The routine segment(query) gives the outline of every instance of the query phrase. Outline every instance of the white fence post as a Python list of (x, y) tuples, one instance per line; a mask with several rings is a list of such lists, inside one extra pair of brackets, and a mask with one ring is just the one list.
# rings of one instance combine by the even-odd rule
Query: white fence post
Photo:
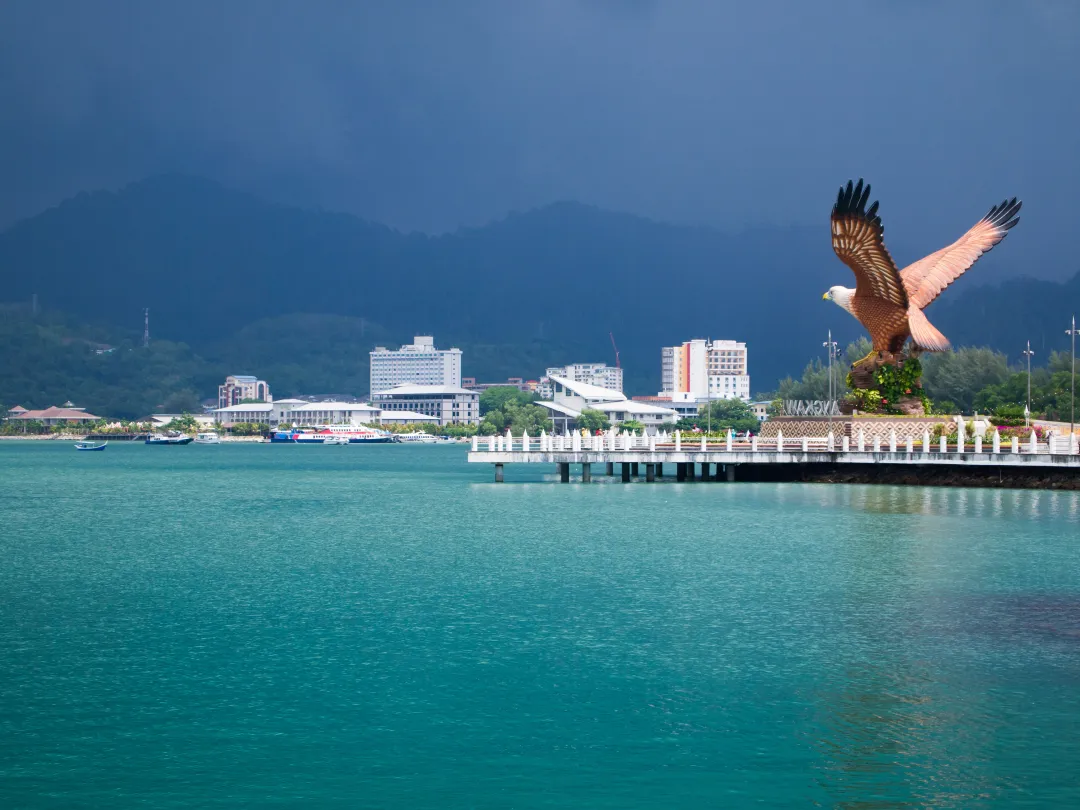
[(980, 454), (982, 453), (982, 436), (976, 434), (974, 440), (974, 452)]
[(675, 452), (681, 452), (681, 430), (676, 430), (674, 435), (675, 437)]
[(993, 431), (992, 440), (992, 451), (995, 455), (1000, 453), (1000, 435), (999, 431), (995, 427)]
[(962, 430), (958, 433), (957, 450), (958, 453), (963, 453), (965, 444), (965, 437)]
[(947, 452), (947, 439), (945, 435), (942, 435), (939, 440), (939, 452), (943, 454)]
[(930, 453), (930, 447), (931, 443), (930, 434), (928, 430), (924, 428), (923, 435), (923, 453)]
[(1019, 439), (1016, 435), (1011, 438), (1010, 448), (1012, 453), (1020, 453), (1019, 443)]
[(701, 451), (706, 453), (707, 449), (707, 434), (703, 433), (701, 439)]
[(572, 452), (580, 452), (582, 448), (581, 443), (581, 435), (579, 431), (575, 431), (572, 435), (572, 446), (571, 448)]
[(808, 445), (808, 438), (804, 436), (801, 443), (801, 449), (803, 453), (807, 453), (809, 448)]
[(783, 452), (783, 437), (782, 430), (778, 429), (777, 433), (776, 444), (776, 452)]
[(488, 437), (488, 451), (492, 452), (496, 451), (496, 436), (492, 435)]
[(648, 448), (650, 452), (656, 452), (656, 435), (654, 434), (649, 436), (648, 441)]
[(530, 453), (530, 440), (527, 431), (523, 430), (522, 441), (522, 453)]
[(1030, 452), (1035, 455), (1038, 451), (1037, 437), (1034, 429), (1032, 429), (1030, 436)]
[(907, 437), (905, 445), (905, 449), (908, 454), (914, 454), (914, 441), (912, 437)]
[(846, 453), (850, 451), (850, 438), (846, 434), (842, 436), (841, 442), (841, 446), (842, 452)]
[(758, 437), (756, 434), (751, 437), (751, 452), (755, 453), (758, 452)]
[(509, 426), (506, 431), (505, 442), (505, 450), (510, 453), (513, 449), (513, 439)]
[(897, 437), (895, 428), (892, 428), (890, 432), (889, 451), (893, 453), (897, 452)]
[(879, 435), (875, 434), (872, 448), (874, 453), (880, 453), (881, 449), (881, 443)]
[(827, 435), (826, 448), (828, 452), (833, 452), (835, 449), (835, 437), (833, 431), (830, 430)]
[(730, 453), (733, 448), (733, 430), (729, 428), (727, 432), (726, 439), (726, 451)]
[(865, 436), (864, 432), (862, 428), (860, 428), (858, 436), (857, 448), (859, 452), (865, 452)]

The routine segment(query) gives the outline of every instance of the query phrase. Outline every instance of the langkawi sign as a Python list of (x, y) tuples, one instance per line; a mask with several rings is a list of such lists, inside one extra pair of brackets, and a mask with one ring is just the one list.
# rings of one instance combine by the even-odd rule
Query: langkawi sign
[(782, 404), (784, 416), (826, 417), (842, 415), (836, 400), (784, 400)]

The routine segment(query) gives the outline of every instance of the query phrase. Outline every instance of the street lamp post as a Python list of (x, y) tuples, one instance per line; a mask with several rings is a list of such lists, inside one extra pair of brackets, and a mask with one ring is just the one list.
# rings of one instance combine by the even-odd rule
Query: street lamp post
[(831, 339), (831, 328), (828, 332), (828, 340), (822, 345), (827, 349), (828, 357), (828, 394), (830, 401), (835, 400), (835, 392), (833, 370), (833, 359), (836, 354), (837, 343)]
[(1030, 426), (1031, 386), (1031, 358), (1034, 353), (1030, 348), (1030, 340), (1028, 340), (1026, 350), (1022, 353), (1025, 355), (1027, 364), (1027, 404), (1025, 416), (1026, 420), (1026, 426)]
[(1075, 387), (1076, 371), (1075, 366), (1076, 354), (1075, 349), (1076, 337), (1080, 332), (1076, 327), (1076, 320), (1075, 315), (1072, 315), (1071, 328), (1065, 331), (1071, 338), (1071, 363), (1070, 386), (1070, 400), (1071, 404), (1070, 413), (1070, 437), (1075, 434)]

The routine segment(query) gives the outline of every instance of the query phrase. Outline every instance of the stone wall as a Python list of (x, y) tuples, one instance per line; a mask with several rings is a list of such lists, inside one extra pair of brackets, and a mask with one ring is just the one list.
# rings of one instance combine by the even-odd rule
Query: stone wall
[(895, 429), (898, 442), (904, 442), (909, 438), (921, 442), (925, 430), (932, 432), (937, 424), (949, 425), (949, 432), (955, 424), (955, 419), (945, 416), (912, 417), (866, 416), (837, 416), (831, 419), (824, 417), (790, 417), (782, 416), (772, 417), (762, 424), (760, 434), (761, 438), (775, 438), (781, 429), (785, 439), (816, 438), (826, 438), (831, 429), (838, 441), (845, 434), (855, 442), (861, 429), (868, 444), (877, 438), (884, 444), (890, 440), (891, 432)]

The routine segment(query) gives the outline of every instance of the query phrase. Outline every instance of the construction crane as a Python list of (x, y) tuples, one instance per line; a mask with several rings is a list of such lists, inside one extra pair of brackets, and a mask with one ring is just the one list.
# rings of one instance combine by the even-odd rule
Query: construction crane
[(609, 336), (615, 353), (616, 368), (620, 368), (621, 369), (619, 352), (612, 332), (609, 332)]

